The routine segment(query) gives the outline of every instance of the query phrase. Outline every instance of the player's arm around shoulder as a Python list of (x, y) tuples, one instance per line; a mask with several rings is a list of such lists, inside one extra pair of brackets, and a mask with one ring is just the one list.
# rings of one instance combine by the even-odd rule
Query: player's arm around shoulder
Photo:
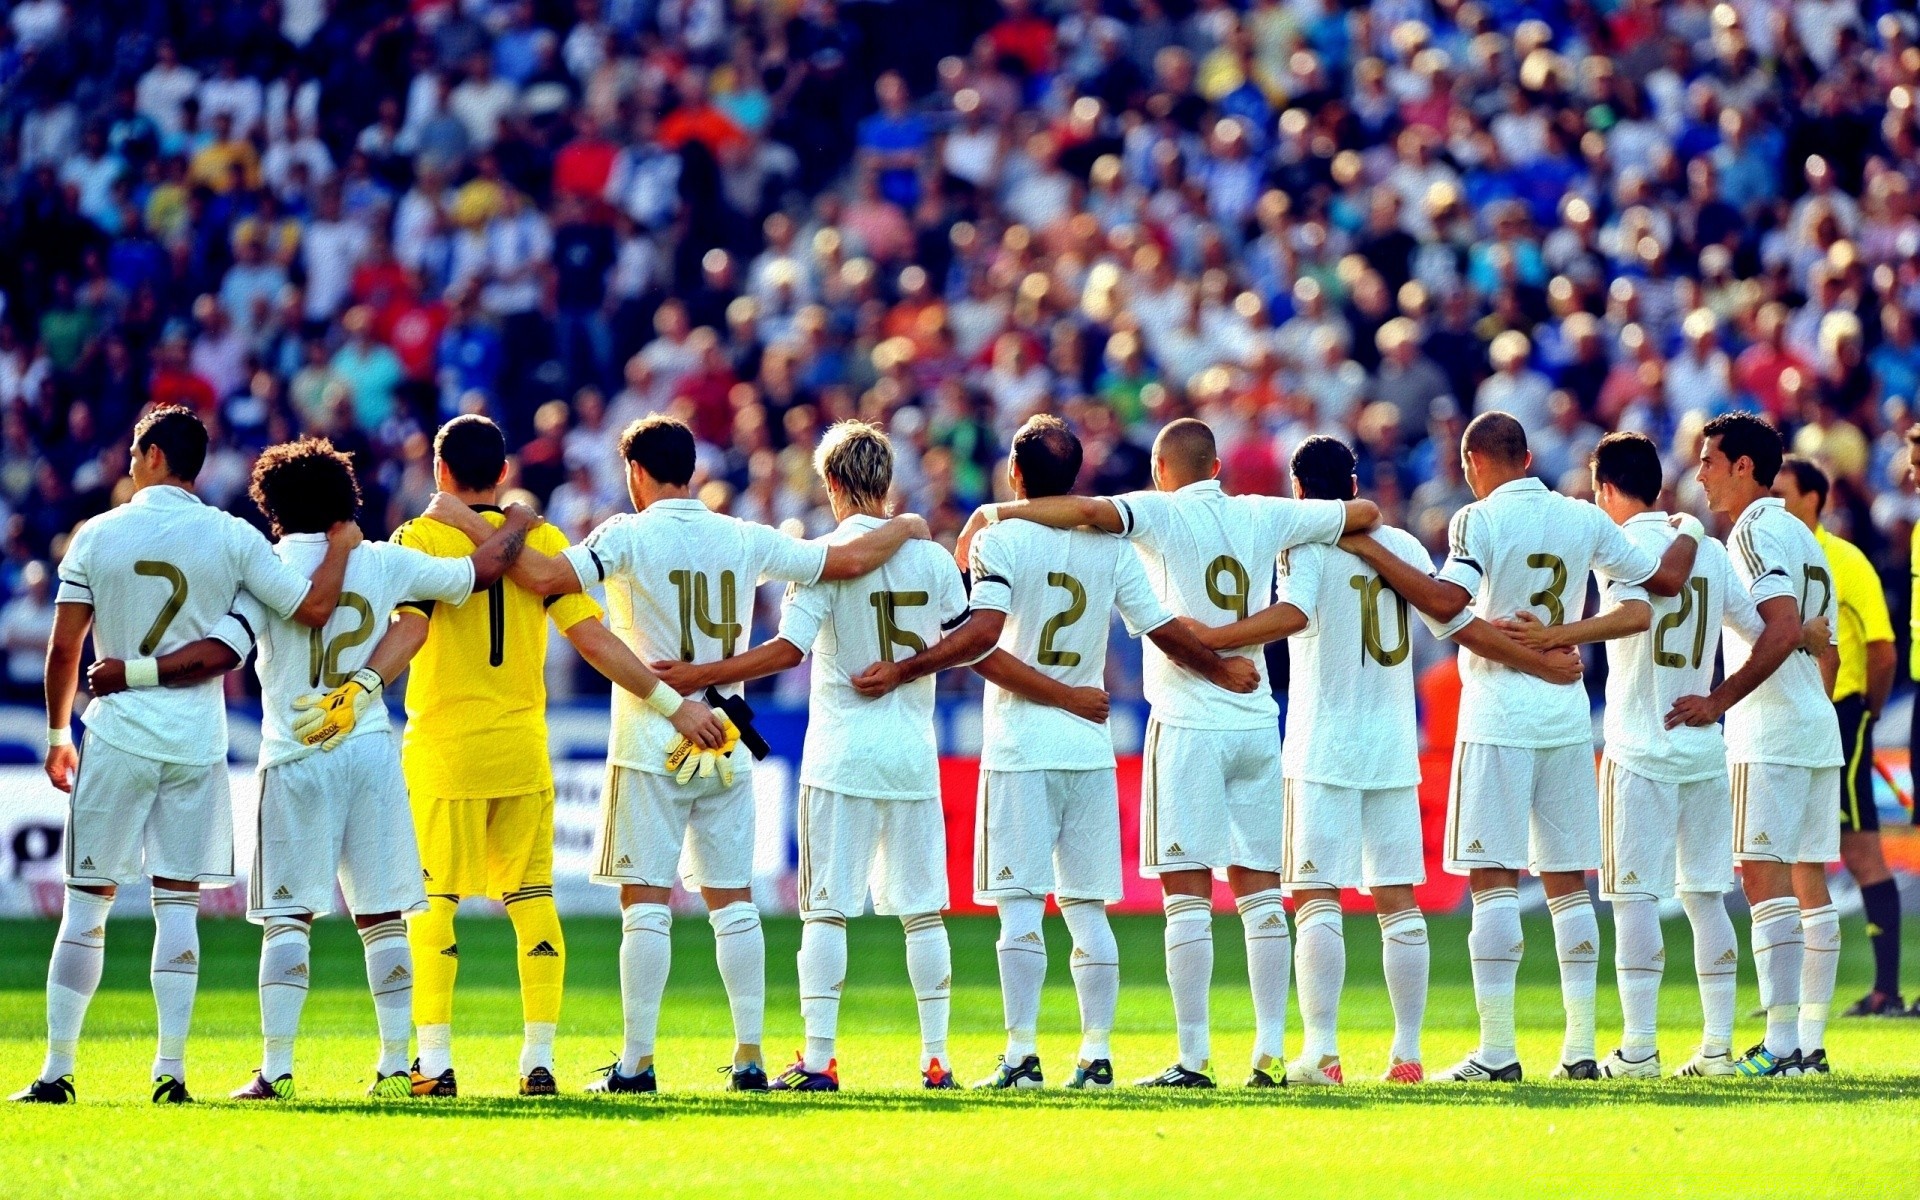
[(1348, 534), (1341, 537), (1337, 546), (1359, 558), (1384, 579), (1389, 587), (1425, 616), (1446, 624), (1454, 622), (1471, 604), (1483, 573), (1479, 560), (1468, 552), (1459, 535), (1459, 526), (1469, 524), (1462, 516), (1471, 510), (1465, 509), (1455, 515), (1455, 548), (1437, 575), (1412, 564), (1375, 533)]
[(1007, 614), (1000, 610), (971, 608), (958, 571), (942, 552), (930, 548), (926, 555), (927, 567), (939, 577), (936, 603), (941, 614), (942, 638), (904, 660), (875, 662), (848, 681), (861, 695), (874, 700), (915, 679), (954, 667), (969, 666), (991, 654), (1003, 630)]

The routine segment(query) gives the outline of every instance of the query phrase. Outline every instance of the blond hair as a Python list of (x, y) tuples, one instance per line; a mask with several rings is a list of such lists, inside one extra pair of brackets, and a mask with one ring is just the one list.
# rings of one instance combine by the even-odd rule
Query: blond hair
[(849, 419), (836, 422), (824, 435), (814, 455), (814, 469), (826, 483), (844, 493), (856, 507), (871, 507), (883, 504), (892, 486), (893, 454), (890, 440), (879, 426), (865, 421)]

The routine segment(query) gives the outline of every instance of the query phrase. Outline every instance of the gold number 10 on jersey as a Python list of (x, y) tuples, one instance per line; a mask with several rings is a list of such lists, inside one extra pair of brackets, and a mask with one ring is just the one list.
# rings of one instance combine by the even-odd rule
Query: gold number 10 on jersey
[(721, 657), (731, 657), (743, 629), (738, 617), (736, 575), (730, 571), (721, 572), (719, 578), (719, 620), (714, 620), (709, 599), (709, 577), (707, 573), (676, 570), (669, 572), (669, 579), (677, 592), (680, 623), (680, 658), (690, 663), (695, 657), (693, 635), (696, 630), (721, 642)]
[[(1358, 592), (1361, 610), (1363, 645), (1364, 652), (1382, 667), (1393, 667), (1405, 661), (1410, 653), (1410, 637), (1408, 607), (1406, 600), (1388, 589), (1384, 580), (1378, 576), (1353, 575), (1349, 585)], [(1379, 608), (1379, 597), (1384, 590), (1393, 595), (1398, 626), (1396, 645), (1390, 649), (1384, 646), (1383, 621)]]

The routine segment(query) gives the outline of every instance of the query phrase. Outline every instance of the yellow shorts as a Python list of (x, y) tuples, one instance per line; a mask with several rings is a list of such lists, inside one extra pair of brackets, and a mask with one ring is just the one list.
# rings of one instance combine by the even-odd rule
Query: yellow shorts
[(550, 788), (539, 792), (492, 799), (451, 799), (411, 797), (411, 805), (422, 865), (425, 890), (432, 895), (500, 897), (533, 886), (552, 885), (555, 792)]

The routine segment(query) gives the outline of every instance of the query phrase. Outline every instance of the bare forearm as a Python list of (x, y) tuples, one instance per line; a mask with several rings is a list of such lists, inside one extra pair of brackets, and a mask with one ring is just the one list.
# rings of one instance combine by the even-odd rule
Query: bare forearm
[(1176, 620), (1162, 625), (1148, 633), (1148, 638), (1171, 659), (1183, 667), (1211, 681), (1219, 682), (1226, 661), (1188, 627)]
[(798, 665), (804, 658), (804, 653), (790, 642), (777, 637), (743, 653), (697, 668), (697, 678), (701, 687), (740, 683), (777, 674)]
[(566, 630), (565, 635), (589, 665), (615, 685), (643, 700), (661, 685), (659, 680), (619, 637), (597, 619), (581, 620)]
[(1736, 671), (1727, 677), (1711, 694), (1714, 705), (1724, 713), (1743, 699), (1774, 673), (1798, 645), (1799, 631), (1793, 621), (1769, 620), (1760, 636), (1755, 642), (1747, 661)]
[(477, 547), (471, 556), (475, 576), (474, 591), (483, 590), (502, 578), (523, 554), (530, 528), (525, 521), (511, 518)]
[(47, 652), (45, 672), (45, 698), (49, 729), (65, 728), (70, 724), (73, 704), (78, 688), (78, 674), (81, 655), (78, 647), (70, 648), (51, 644)]
[(330, 537), (325, 555), (310, 577), (310, 586), (306, 596), (293, 615), (293, 620), (303, 626), (316, 629), (323, 627), (338, 604), (351, 547)]
[(204, 638), (163, 656), (157, 660), (159, 682), (162, 686), (185, 687), (224, 675), (240, 664), (240, 657), (229, 645), (216, 639)]
[(1652, 594), (1665, 597), (1676, 595), (1689, 579), (1699, 546), (1691, 536), (1681, 535), (1672, 541), (1663, 554), (1658, 570), (1642, 585)]
[(1034, 669), (1005, 651), (997, 650), (973, 665), (972, 669), (984, 679), (1016, 695), (1033, 702), (1057, 708), (1065, 708), (1073, 692), (1069, 686)]
[(913, 522), (903, 517), (896, 517), (848, 542), (830, 547), (821, 576), (822, 580), (839, 580), (857, 578), (884, 565), (909, 538), (915, 527)]
[[(1263, 645), (1289, 637), (1305, 628), (1307, 624), (1306, 616), (1291, 603), (1281, 601), (1239, 620), (1210, 630), (1200, 637), (1206, 647), (1215, 650), (1223, 650)], [(1163, 645), (1171, 656), (1172, 651)]]
[(1440, 621), (1450, 621), (1466, 608), (1471, 598), (1462, 587), (1429, 575), (1401, 559), (1371, 538), (1353, 539), (1350, 545), (1387, 583), (1393, 590), (1424, 614)]
[(997, 642), (1004, 623), (1004, 613), (982, 611), (975, 612), (960, 626), (934, 644), (898, 664), (902, 683), (976, 661), (990, 652)]
[(1543, 655), (1522, 645), (1486, 621), (1476, 618), (1450, 638), (1455, 644), (1486, 660), (1530, 674), (1539, 675), (1546, 664)]
[(379, 674), (384, 684), (392, 684), (407, 668), (412, 658), (423, 646), (428, 635), (429, 621), (414, 612), (396, 614), (368, 662), (368, 666)]
[(1071, 528), (1086, 525), (1112, 533), (1122, 532), (1123, 526), (1117, 506), (1110, 499), (1062, 495), (1028, 500), (1005, 502), (995, 506), (999, 519), (1022, 519), (1056, 528)]
[(1648, 630), (1651, 625), (1651, 607), (1643, 602), (1629, 599), (1596, 616), (1558, 626), (1545, 627), (1543, 634), (1552, 646), (1573, 646), (1628, 637)]

